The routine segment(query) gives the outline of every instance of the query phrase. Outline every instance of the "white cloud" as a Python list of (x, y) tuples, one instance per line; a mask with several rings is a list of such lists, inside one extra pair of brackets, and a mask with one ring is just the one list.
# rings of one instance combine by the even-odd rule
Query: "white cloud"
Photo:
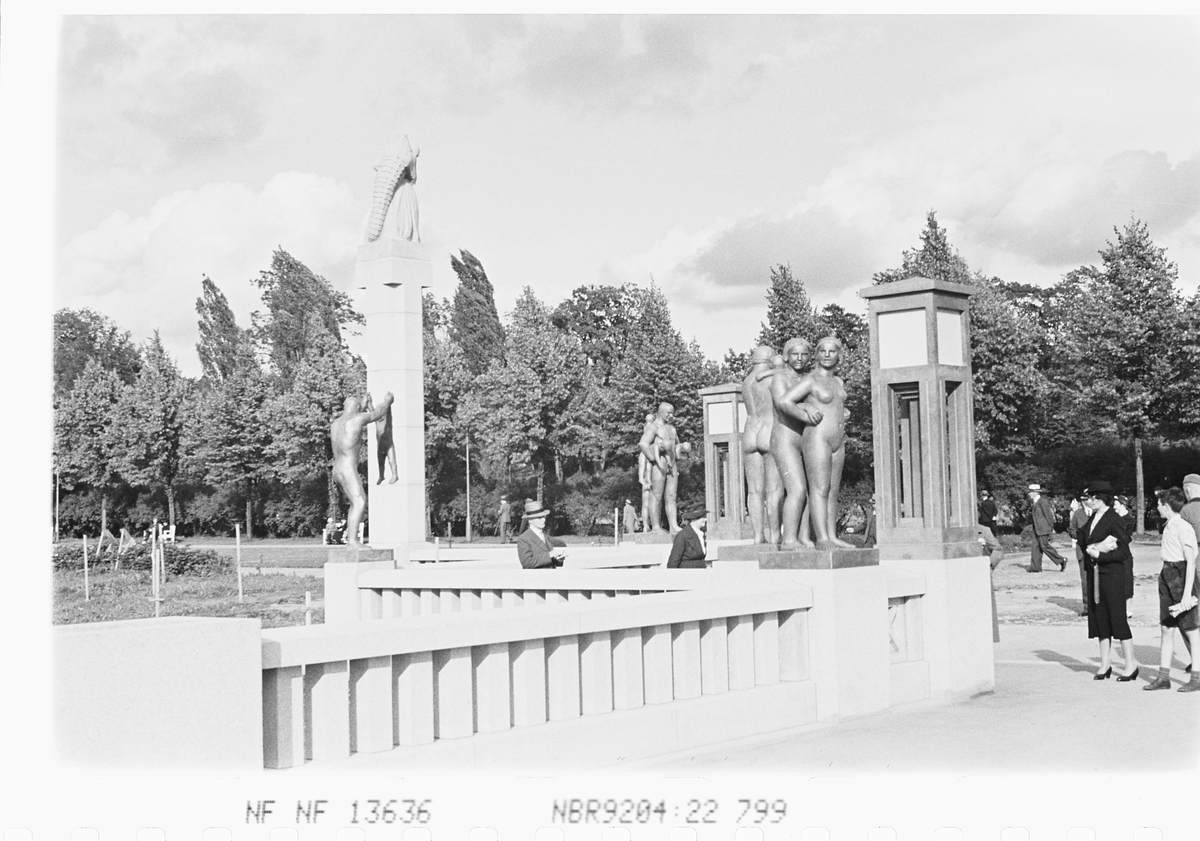
[(276, 174), (258, 193), (238, 183), (214, 183), (161, 198), (144, 214), (135, 218), (119, 211), (95, 228), (72, 239), (63, 251), (56, 290), (57, 306), (91, 307), (111, 317), (140, 340), (159, 328), (165, 345), (188, 375), (200, 373), (194, 347), (197, 337), (195, 301), (199, 296), (201, 276), (207, 274), (224, 291), (242, 327), (249, 325), (249, 313), (260, 306), (259, 291), (248, 282), (269, 266), (272, 252), (279, 246), (344, 290), (356, 249), (361, 242), (365, 215), (344, 183), (308, 173), (288, 172)]

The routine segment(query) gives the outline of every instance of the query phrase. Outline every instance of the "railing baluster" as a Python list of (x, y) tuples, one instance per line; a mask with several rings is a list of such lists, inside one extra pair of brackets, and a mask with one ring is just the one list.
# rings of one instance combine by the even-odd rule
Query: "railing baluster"
[(302, 765), (305, 760), (305, 711), (302, 669), (299, 665), (283, 668), (267, 669), (263, 670), (263, 727), (264, 765), (268, 768), (284, 768)]
[(513, 724), (520, 727), (544, 724), (547, 720), (547, 678), (545, 641), (540, 639), (511, 642), (513, 711)]
[(730, 690), (741, 690), (753, 688), (755, 684), (754, 663), (753, 621), (751, 616), (728, 617), (728, 640), (729, 686)]
[(435, 733), (438, 739), (464, 738), (473, 735), (474, 717), (472, 659), (470, 646), (433, 652), (436, 703), (435, 712)]
[(344, 758), (350, 756), (350, 726), (348, 672), (348, 661), (337, 662), (310, 664), (305, 667), (304, 681), (305, 711), (306, 758), (316, 761)]
[(701, 682), (703, 694), (720, 694), (729, 691), (729, 657), (727, 621), (724, 617), (702, 621), (700, 625), (701, 637)]
[(644, 690), (642, 629), (638, 628), (617, 630), (612, 633), (613, 685), (614, 705), (615, 709), (630, 709), (639, 708), (644, 705)]
[(382, 616), (389, 619), (402, 617), (402, 603), (401, 592), (391, 588), (382, 590)]
[(428, 616), (436, 614), (440, 612), (439, 603), (439, 592), (435, 589), (421, 589), (421, 615)]
[(613, 712), (613, 666), (611, 636), (608, 631), (581, 635), (580, 665), (581, 681), (581, 707), (583, 715), (593, 715)]
[(657, 625), (642, 629), (645, 700), (646, 705), (672, 702), (674, 693), (671, 658), (672, 650), (671, 625)]
[(804, 609), (780, 611), (779, 616), (779, 677), (781, 681), (800, 681), (809, 679), (808, 636), (808, 611)]
[(439, 607), (438, 609), (440, 613), (454, 613), (460, 611), (460, 597), (458, 589), (441, 589), (439, 592)]
[(472, 647), (474, 675), (475, 720), (474, 729), (479, 733), (502, 732), (512, 727), (509, 644), (504, 642)]
[(678, 699), (695, 698), (701, 696), (701, 665), (699, 621), (689, 621), (671, 625), (672, 637), (672, 666), (673, 698)]
[(547, 643), (548, 718), (553, 721), (576, 719), (581, 715), (580, 700), (580, 668), (578, 635), (569, 635), (549, 639)]
[(350, 661), (349, 689), (350, 693), (351, 738), (350, 751), (360, 753), (390, 750), (393, 746), (392, 697), (391, 679), (392, 678), (391, 656), (380, 656)]
[(396, 741), (400, 745), (415, 745), (431, 743), (435, 737), (435, 685), (433, 667), (433, 653), (427, 651), (393, 656), (392, 677), (394, 686), (392, 715)]
[(359, 590), (360, 615), (363, 620), (380, 619), (383, 615), (383, 602), (381, 590), (365, 588)]
[(401, 593), (400, 599), (401, 603), (401, 617), (410, 617), (420, 615), (421, 611), (420, 591), (410, 588), (405, 588)]
[(756, 685), (772, 685), (778, 683), (780, 666), (779, 649), (778, 615), (773, 612), (753, 615), (754, 659), (754, 680)]

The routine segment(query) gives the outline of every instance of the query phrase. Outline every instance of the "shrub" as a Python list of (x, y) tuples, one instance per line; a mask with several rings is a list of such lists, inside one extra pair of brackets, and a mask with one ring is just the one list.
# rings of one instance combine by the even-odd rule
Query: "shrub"
[[(199, 576), (217, 574), (233, 569), (233, 560), (212, 550), (201, 550), (178, 544), (168, 544), (163, 548), (167, 575), (188, 575)], [(81, 543), (55, 545), (53, 552), (53, 565), (55, 570), (70, 569), (83, 569), (83, 552)], [(139, 543), (127, 549), (120, 559), (121, 566), (127, 569), (148, 570), (152, 567), (150, 543)], [(115, 549), (107, 548), (98, 559), (93, 552), (89, 552), (89, 564), (111, 566), (115, 557)]]

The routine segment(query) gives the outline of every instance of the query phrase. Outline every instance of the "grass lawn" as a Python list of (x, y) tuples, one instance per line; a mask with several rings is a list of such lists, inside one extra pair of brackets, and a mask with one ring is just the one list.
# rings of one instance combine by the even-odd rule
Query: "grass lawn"
[[(260, 619), (264, 628), (305, 624), (305, 590), (312, 592), (312, 623), (323, 622), (323, 581), (314, 577), (245, 572), (243, 576), (243, 602), (239, 603), (236, 571), (200, 576), (180, 576), (167, 579), (163, 586), (160, 612), (161, 616), (206, 616)], [(84, 575), (80, 570), (61, 570), (54, 573), (53, 620), (55, 624), (65, 624), (154, 617), (149, 571), (142, 570), (91, 571), (89, 575), (90, 600), (84, 600)]]

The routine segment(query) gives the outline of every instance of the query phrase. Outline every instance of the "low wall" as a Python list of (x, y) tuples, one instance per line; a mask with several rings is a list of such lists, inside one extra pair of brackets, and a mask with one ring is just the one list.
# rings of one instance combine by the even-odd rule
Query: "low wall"
[(56, 626), (52, 634), (54, 720), (59, 758), (63, 763), (112, 768), (262, 769), (261, 685), (262, 681), (260, 622), (256, 619), (226, 619), (195, 617), (166, 617), (162, 618)]
[[(535, 610), (462, 610), (446, 615), (365, 621), (353, 624), (272, 629), (262, 633), (264, 750), (266, 767), (279, 768), (370, 753), (580, 719), (677, 701), (809, 680), (807, 614), (812, 592), (801, 585), (770, 586), (756, 584), (621, 597), (600, 595), (575, 600), (551, 590)], [(778, 722), (758, 716), (753, 723), (761, 733), (780, 728)], [(815, 707), (784, 716), (791, 721), (815, 720)], [(714, 731), (712, 741), (733, 737)]]

